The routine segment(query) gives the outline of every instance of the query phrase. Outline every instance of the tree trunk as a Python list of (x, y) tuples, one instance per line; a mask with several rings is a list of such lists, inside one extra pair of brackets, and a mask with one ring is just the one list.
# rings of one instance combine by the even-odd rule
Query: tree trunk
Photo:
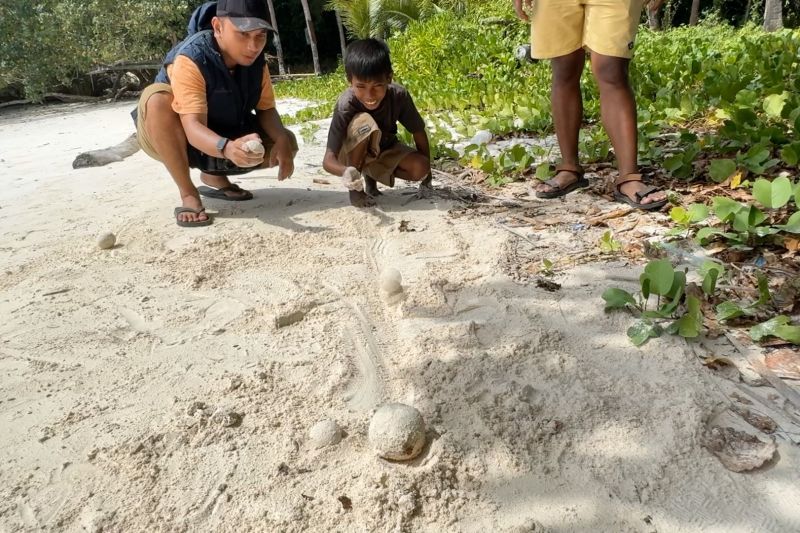
[(783, 28), (782, 17), (782, 0), (765, 0), (764, 23), (764, 30), (770, 32)]
[(270, 22), (275, 31), (274, 40), (277, 55), (279, 74), (284, 76), (286, 72), (282, 48), (280, 39), (274, 7), (273, 0), (266, 0), (270, 17)]
[(699, 8), (700, 0), (692, 0), (690, 16), (689, 25), (693, 26), (697, 25), (699, 18)]
[(309, 43), (312, 51), (312, 55), (315, 73), (320, 76), (321, 70), (319, 60), (316, 36), (312, 19), (308, 2), (308, 0), (300, 0), (304, 11), (308, 33)]
[(650, 29), (654, 31), (658, 31), (661, 29), (660, 25), (660, 21), (659, 14), (657, 10), (651, 10), (648, 6), (647, 11), (648, 21)]
[(335, 13), (338, 29), (342, 54), (342, 61), (344, 62), (346, 58), (346, 40), (345, 35), (344, 28), (340, 14), (338, 10), (335, 10)]

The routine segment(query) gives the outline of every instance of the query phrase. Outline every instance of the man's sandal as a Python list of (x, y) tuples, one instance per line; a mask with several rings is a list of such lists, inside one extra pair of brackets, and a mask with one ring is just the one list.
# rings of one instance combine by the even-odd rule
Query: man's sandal
[(662, 188), (655, 186), (647, 186), (643, 189), (635, 193), (635, 201), (627, 195), (621, 192), (620, 187), (626, 183), (636, 181), (642, 182), (642, 175), (637, 173), (633, 173), (617, 179), (614, 183), (614, 197), (616, 201), (625, 203), (637, 209), (644, 210), (653, 210), (661, 208), (667, 203), (667, 199), (664, 199), (647, 203), (641, 203), (646, 197), (663, 190)]
[[(197, 188), (200, 195), (209, 198), (230, 201), (245, 201), (253, 198), (253, 194), (249, 191), (242, 189), (238, 184), (232, 183), (230, 185), (220, 188), (214, 188), (205, 186), (201, 186)], [(233, 196), (226, 194), (227, 192), (240, 193), (239, 195)]]
[(189, 213), (200, 214), (205, 212), (205, 207), (198, 210), (186, 207), (176, 207), (174, 210), (174, 216), (175, 216), (177, 225), (183, 227), (197, 227), (208, 226), (213, 222), (211, 217), (207, 215), (208, 219), (202, 220), (189, 221), (181, 220), (178, 216), (182, 213)]
[(561, 164), (556, 167), (555, 171), (557, 176), (560, 172), (567, 172), (572, 174), (576, 177), (575, 181), (567, 185), (562, 185), (554, 178), (542, 182), (546, 185), (550, 186), (553, 190), (545, 191), (538, 191), (535, 197), (543, 199), (550, 199), (563, 196), (571, 192), (576, 189), (589, 187), (589, 182), (584, 176), (584, 169), (579, 165), (573, 165)]

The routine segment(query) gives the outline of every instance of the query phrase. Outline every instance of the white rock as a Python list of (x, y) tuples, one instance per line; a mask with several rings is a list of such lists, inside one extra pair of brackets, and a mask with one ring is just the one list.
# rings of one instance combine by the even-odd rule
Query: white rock
[(108, 232), (100, 235), (97, 240), (97, 246), (101, 249), (111, 249), (115, 245), (116, 241), (116, 236), (112, 233)]
[(487, 144), (492, 141), (493, 135), (490, 131), (486, 130), (478, 130), (468, 144), (482, 145), (480, 144)]
[(311, 444), (316, 448), (321, 448), (338, 444), (341, 440), (342, 436), (342, 432), (336, 421), (331, 419), (327, 419), (319, 422), (312, 426), (309, 432), (309, 439)]
[(409, 460), (418, 456), (424, 447), (426, 439), (425, 432), (425, 423), (420, 413), (416, 408), (400, 403), (382, 405), (374, 414), (369, 426), (368, 435), (371, 444), (378, 455), (386, 459), (395, 460)]
[(381, 273), (379, 282), (381, 290), (388, 295), (392, 295), (400, 292), (403, 290), (402, 283), (402, 277), (399, 271), (394, 268), (386, 268)]
[(265, 152), (264, 146), (262, 145), (261, 141), (257, 140), (250, 140), (245, 142), (243, 146), (246, 151), (256, 154), (263, 155)]

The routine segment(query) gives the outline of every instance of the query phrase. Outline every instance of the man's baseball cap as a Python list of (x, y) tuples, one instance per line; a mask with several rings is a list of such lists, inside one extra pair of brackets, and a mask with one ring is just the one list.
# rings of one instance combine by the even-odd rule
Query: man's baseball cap
[(216, 15), (219, 17), (228, 17), (231, 21), (240, 31), (247, 32), (262, 29), (274, 31), (274, 28), (267, 22), (269, 18), (267, 11), (266, 2), (263, 0), (218, 0)]

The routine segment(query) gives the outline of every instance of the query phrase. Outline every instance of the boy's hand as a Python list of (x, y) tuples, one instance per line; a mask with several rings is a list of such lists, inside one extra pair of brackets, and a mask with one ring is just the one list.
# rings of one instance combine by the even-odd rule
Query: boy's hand
[(223, 151), (224, 157), (240, 167), (246, 168), (258, 166), (263, 162), (264, 158), (263, 152), (259, 153), (249, 151), (245, 146), (245, 142), (253, 140), (261, 142), (259, 134), (253, 133), (228, 142)]
[(513, 0), (514, 8), (517, 15), (520, 19), (526, 22), (530, 22), (530, 19), (526, 11), (530, 11), (532, 9), (534, 0)]
[(342, 175), (341, 180), (344, 187), (350, 191), (356, 191), (360, 192), (363, 191), (363, 183), (361, 173), (354, 167), (346, 167)]

